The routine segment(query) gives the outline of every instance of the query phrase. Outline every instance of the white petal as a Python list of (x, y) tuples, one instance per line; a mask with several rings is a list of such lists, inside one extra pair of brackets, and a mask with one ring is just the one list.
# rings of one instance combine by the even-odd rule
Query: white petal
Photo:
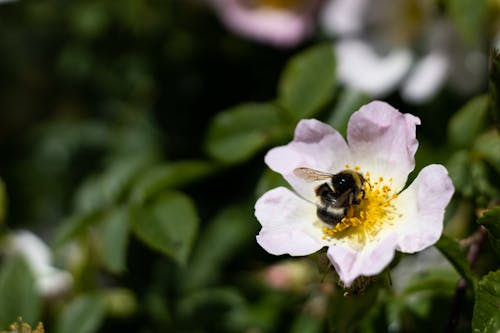
[(324, 172), (335, 173), (343, 169), (345, 164), (351, 162), (350, 153), (344, 138), (334, 129), (330, 126), (319, 121), (313, 119), (300, 121), (296, 128), (293, 141), (287, 145), (275, 148), (269, 151), (265, 158), (266, 164), (273, 170), (282, 174), (283, 176), (302, 197), (312, 202), (316, 200), (313, 188), (318, 184), (308, 183), (294, 174), (294, 169), (301, 167), (315, 169)]
[(46, 297), (50, 297), (55, 296), (64, 292), (68, 290), (72, 287), (73, 281), (72, 275), (68, 272), (52, 268), (43, 275), (38, 277), (36, 281), (38, 290), (40, 294)]
[(393, 259), (395, 251), (397, 236), (395, 233), (385, 233), (372, 241), (364, 245), (361, 249), (357, 249), (356, 246), (351, 246), (345, 242), (337, 242), (333, 245), (329, 247), (327, 254), (340, 278), (348, 288), (354, 280), (360, 276), (372, 276), (381, 273)]
[(398, 242), (398, 250), (407, 253), (411, 253), (419, 251), (434, 244), (441, 236), (443, 228), (443, 221), (445, 208), (449, 202), (454, 192), (454, 188), (446, 169), (440, 165), (429, 165), (420, 171), (417, 177), (414, 181), (393, 203), (403, 215), (403, 220), (395, 225), (396, 231), (399, 235)]
[(398, 192), (404, 187), (408, 175), (414, 168), (415, 162), (413, 158), (419, 144), (416, 138), (416, 125), (420, 125), (420, 119), (410, 114), (403, 114), (385, 102), (375, 101), (362, 107), (351, 116), (348, 126), (348, 142), (355, 163), (361, 167), (363, 171), (369, 171), (373, 178), (383, 177), (393, 179), (392, 190)]
[(255, 215), (263, 227), (257, 237), (257, 242), (268, 252), (275, 255), (288, 254), (295, 256), (306, 255), (316, 252), (326, 244), (322, 239), (322, 230), (314, 225), (316, 219), (316, 206), (302, 199), (286, 188), (280, 187), (265, 193), (257, 202), (255, 206)]
[(381, 97), (391, 92), (409, 70), (412, 59), (411, 51), (404, 49), (395, 50), (384, 57), (378, 56), (370, 45), (360, 40), (345, 40), (337, 43), (335, 47), (335, 51), (338, 63), (338, 73), (339, 79), (348, 86), (362, 91), (374, 97)]
[(52, 260), (52, 255), (48, 246), (38, 237), (30, 231), (21, 230), (14, 233), (9, 237), (7, 246), (8, 250), (14, 253), (18, 253), (22, 255), (33, 270), (35, 274), (44, 271), (46, 267), (50, 265)]
[(442, 85), (447, 75), (449, 64), (447, 57), (443, 54), (438, 52), (433, 52), (428, 55), (417, 63), (416, 65), (411, 71), (403, 86), (401, 91), (402, 97), (408, 101), (417, 103), (424, 102), (434, 96)]
[(352, 34), (360, 31), (364, 23), (363, 20), (363, 13), (368, 3), (368, 0), (330, 0), (322, 10), (320, 19), (323, 27), (326, 31), (332, 35), (339, 35)]

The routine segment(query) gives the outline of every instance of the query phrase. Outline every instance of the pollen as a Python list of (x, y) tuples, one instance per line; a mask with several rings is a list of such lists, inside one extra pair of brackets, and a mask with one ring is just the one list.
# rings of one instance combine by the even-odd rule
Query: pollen
[(395, 217), (400, 216), (399, 212), (393, 202), (397, 198), (397, 194), (392, 188), (392, 177), (385, 181), (383, 177), (379, 177), (375, 182), (370, 178), (370, 174), (367, 170), (364, 174), (365, 181), (363, 185), (364, 197), (360, 197), (360, 203), (351, 205), (340, 222), (334, 226), (326, 226), (322, 228), (323, 235), (323, 239), (330, 240), (334, 238), (338, 239), (345, 238), (355, 241), (360, 244), (364, 244), (367, 240), (376, 237), (379, 232), (385, 228), (393, 224)]

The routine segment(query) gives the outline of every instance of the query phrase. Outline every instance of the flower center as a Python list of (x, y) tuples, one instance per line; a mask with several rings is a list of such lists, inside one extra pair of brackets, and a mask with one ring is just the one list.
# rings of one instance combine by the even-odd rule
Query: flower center
[[(392, 201), (397, 198), (397, 194), (392, 190), (392, 178), (386, 179), (380, 177), (377, 179), (371, 179), (369, 171), (363, 174), (364, 180), (363, 187), (364, 195), (361, 199), (359, 204), (353, 204), (347, 209), (346, 214), (339, 223), (334, 226), (325, 226), (322, 228), (323, 234), (323, 239), (344, 238), (348, 238), (363, 244), (367, 238), (373, 238), (386, 226), (391, 224), (395, 217), (399, 215)], [(354, 170), (360, 173), (360, 169), (357, 165)], [(349, 168), (348, 164), (345, 168)]]

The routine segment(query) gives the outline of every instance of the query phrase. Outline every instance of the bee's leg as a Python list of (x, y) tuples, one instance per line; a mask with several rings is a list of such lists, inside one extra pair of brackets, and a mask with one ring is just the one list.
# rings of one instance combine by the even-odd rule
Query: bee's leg
[(359, 190), (361, 191), (362, 195), (362, 199), (366, 198), (365, 197), (365, 193), (366, 194), (364, 189)]
[(354, 208), (351, 206), (349, 206), (346, 210), (346, 217), (349, 218), (353, 217), (354, 215)]

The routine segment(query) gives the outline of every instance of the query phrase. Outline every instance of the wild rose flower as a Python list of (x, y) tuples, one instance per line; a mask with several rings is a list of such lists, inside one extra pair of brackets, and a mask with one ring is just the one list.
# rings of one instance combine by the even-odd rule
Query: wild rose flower
[(270, 44), (277, 47), (293, 47), (299, 43), (311, 34), (314, 28), (314, 14), (315, 10), (318, 6), (318, 0), (211, 0), (210, 2), (223, 23), (231, 30), (240, 35), (260, 42)]
[[(413, 253), (429, 247), (439, 239), (442, 232), (444, 211), (454, 191), (453, 186), (445, 168), (441, 165), (430, 165), (423, 168), (410, 186), (403, 190), (409, 173), (414, 169), (414, 157), (418, 144), (415, 134), (420, 119), (410, 114), (402, 114), (386, 103), (375, 101), (363, 107), (352, 115), (349, 122), (346, 142), (336, 130), (321, 122), (313, 119), (300, 121), (296, 128), (293, 141), (287, 145), (274, 148), (267, 153), (265, 161), (270, 168), (283, 176), (296, 192), (280, 186), (267, 192), (255, 204), (255, 215), (263, 227), (256, 240), (265, 250), (274, 255), (288, 254), (294, 256), (301, 256), (313, 253), (328, 246), (327, 254), (343, 283), (348, 287), (358, 276), (371, 276), (380, 273), (392, 260), (396, 250), (407, 253)], [(296, 168), (309, 168), (323, 172), (335, 174), (348, 168), (360, 173), (364, 177), (363, 197), (341, 221), (335, 225), (322, 222), (316, 212), (318, 199), (315, 193), (316, 187), (331, 180), (307, 182), (295, 173)]]

